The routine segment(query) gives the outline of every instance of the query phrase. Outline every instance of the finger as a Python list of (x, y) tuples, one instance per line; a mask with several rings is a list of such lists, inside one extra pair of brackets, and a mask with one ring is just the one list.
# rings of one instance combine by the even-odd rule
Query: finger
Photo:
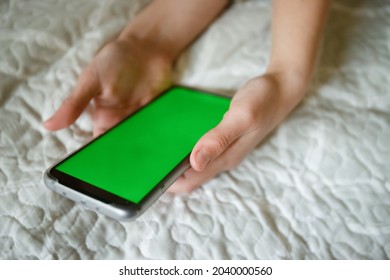
[(249, 124), (251, 123), (249, 113), (242, 110), (244, 108), (235, 107), (231, 107), (223, 119), (218, 125), (218, 126), (208, 132), (198, 141), (193, 150), (190, 157), (191, 166), (197, 171), (202, 171), (206, 166), (220, 155), (238, 138), (247, 132)]
[(53, 116), (44, 123), (45, 127), (49, 130), (56, 130), (61, 129), (67, 127), (73, 123), (81, 114), (87, 106), (92, 98), (99, 93), (98, 88), (99, 87), (98, 82), (96, 75), (90, 66), (84, 70), (79, 79), (75, 89), (69, 97), (65, 99), (57, 111), (53, 115)]
[(118, 106), (120, 105), (114, 106), (99, 106), (95, 104), (93, 115), (93, 136), (95, 137), (103, 133), (118, 123), (133, 112), (137, 108), (131, 105), (125, 106), (127, 105)]
[(221, 155), (208, 165), (203, 171), (199, 172), (192, 168), (188, 169), (185, 173), (176, 180), (168, 190), (168, 192), (179, 194), (182, 193), (188, 193), (201, 186), (212, 179), (220, 173), (235, 168), (255, 146), (259, 143), (262, 138), (262, 134), (257, 131), (252, 131), (239, 138), (226, 149)]
[(220, 172), (217, 168), (207, 168), (207, 170), (200, 172), (197, 171), (192, 168), (190, 168), (181, 176), (175, 181), (167, 191), (171, 193), (179, 194), (182, 193), (188, 193), (199, 187), (213, 178)]
[(140, 108), (144, 106), (152, 100), (159, 92), (154, 92), (149, 86), (141, 84), (136, 87), (129, 92), (122, 91), (122, 92), (115, 91), (115, 88), (108, 83), (103, 86), (101, 95), (94, 99), (93, 124), (93, 135), (95, 137), (103, 133)]

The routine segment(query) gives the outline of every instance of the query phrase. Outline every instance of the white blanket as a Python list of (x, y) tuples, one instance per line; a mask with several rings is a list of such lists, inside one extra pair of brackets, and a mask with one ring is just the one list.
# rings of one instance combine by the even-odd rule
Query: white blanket
[[(7, 259), (313, 259), (390, 259), (390, 81), (388, 73), (390, 68), (390, 3), (386, 1), (336, 1), (333, 5), (316, 74), (306, 99), (280, 126), (233, 171), (224, 173), (189, 195), (176, 196), (164, 194), (152, 208), (134, 222), (122, 223), (98, 214), (54, 193), (45, 187), (42, 178), (43, 171), (60, 158), (86, 142), (91, 136), (91, 122), (87, 112), (71, 128), (52, 133), (43, 128), (42, 121), (48, 118), (72, 89), (81, 70), (90, 61), (97, 49), (116, 36), (121, 29), (148, 1), (113, 0), (109, 1), (88, 0), (50, 1), (5, 0), (0, 4), (0, 258)], [(267, 62), (270, 42), (270, 21), (271, 3), (267, 1), (249, 1), (232, 5), (181, 57), (175, 70), (177, 83), (232, 93), (249, 78), (262, 73)]]

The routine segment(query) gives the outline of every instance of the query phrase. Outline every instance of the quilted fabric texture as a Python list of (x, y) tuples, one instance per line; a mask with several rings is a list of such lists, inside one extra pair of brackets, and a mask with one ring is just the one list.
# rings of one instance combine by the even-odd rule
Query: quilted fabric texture
[[(390, 259), (390, 77), (390, 1), (342, 0), (333, 4), (315, 77), (307, 97), (280, 127), (276, 130), (233, 171), (224, 173), (191, 194), (176, 196), (164, 194), (152, 208), (134, 222), (122, 223), (98, 214), (54, 193), (45, 187), (42, 178), (44, 170), (60, 158), (86, 142), (91, 136), (91, 122), (87, 112), (71, 127), (54, 133), (46, 132), (41, 123), (50, 116), (75, 85), (78, 75), (100, 47), (116, 36), (121, 29), (148, 1), (109, 0), (30, 1), (10, 0), (0, 2), (0, 259), (312, 259)], [(181, 57), (175, 70), (177, 83), (232, 93), (248, 79), (263, 72), (268, 58), (271, 3), (267, 1), (246, 1), (233, 4)]]

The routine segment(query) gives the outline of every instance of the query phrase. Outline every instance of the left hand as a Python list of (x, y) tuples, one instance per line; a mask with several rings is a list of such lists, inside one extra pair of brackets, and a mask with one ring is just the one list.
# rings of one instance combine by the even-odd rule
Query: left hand
[(274, 129), (298, 103), (303, 98), (304, 88), (292, 79), (281, 75), (270, 73), (250, 80), (238, 91), (232, 100), (228, 111), (221, 122), (216, 127), (205, 134), (197, 143), (193, 149), (190, 158), (191, 168), (186, 171), (167, 191), (177, 193), (189, 192), (200, 186), (222, 172), (233, 169), (244, 159), (246, 155), (260, 143), (270, 131)]
[(153, 45), (131, 38), (126, 40), (114, 40), (103, 47), (81, 74), (74, 90), (62, 104), (50, 119), (45, 122), (45, 127), (50, 130), (56, 130), (67, 127), (74, 122), (92, 101), (92, 109), (93, 131), (94, 136), (101, 134), (133, 112), (148, 103), (171, 84), (171, 72), (173, 61), (164, 53), (156, 49)]

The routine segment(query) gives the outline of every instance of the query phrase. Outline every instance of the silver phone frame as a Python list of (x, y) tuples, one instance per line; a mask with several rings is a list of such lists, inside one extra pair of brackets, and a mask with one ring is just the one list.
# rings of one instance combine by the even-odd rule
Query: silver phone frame
[[(43, 178), (45, 184), (49, 189), (73, 201), (102, 214), (120, 221), (132, 221), (139, 217), (143, 213), (179, 178), (190, 166), (189, 157), (188, 156), (169, 174), (158, 184), (153, 188), (154, 190), (159, 188), (159, 191), (154, 191), (154, 193), (147, 198), (144, 202), (139, 204), (140, 208), (135, 210), (132, 206), (125, 207), (127, 206), (112, 203), (110, 204), (103, 202), (97, 199), (75, 190), (68, 186), (59, 183), (58, 180), (50, 175), (50, 170), (64, 159), (73, 154), (71, 153), (53, 165), (45, 171)], [(83, 148), (87, 143), (75, 152), (74, 153)]]

